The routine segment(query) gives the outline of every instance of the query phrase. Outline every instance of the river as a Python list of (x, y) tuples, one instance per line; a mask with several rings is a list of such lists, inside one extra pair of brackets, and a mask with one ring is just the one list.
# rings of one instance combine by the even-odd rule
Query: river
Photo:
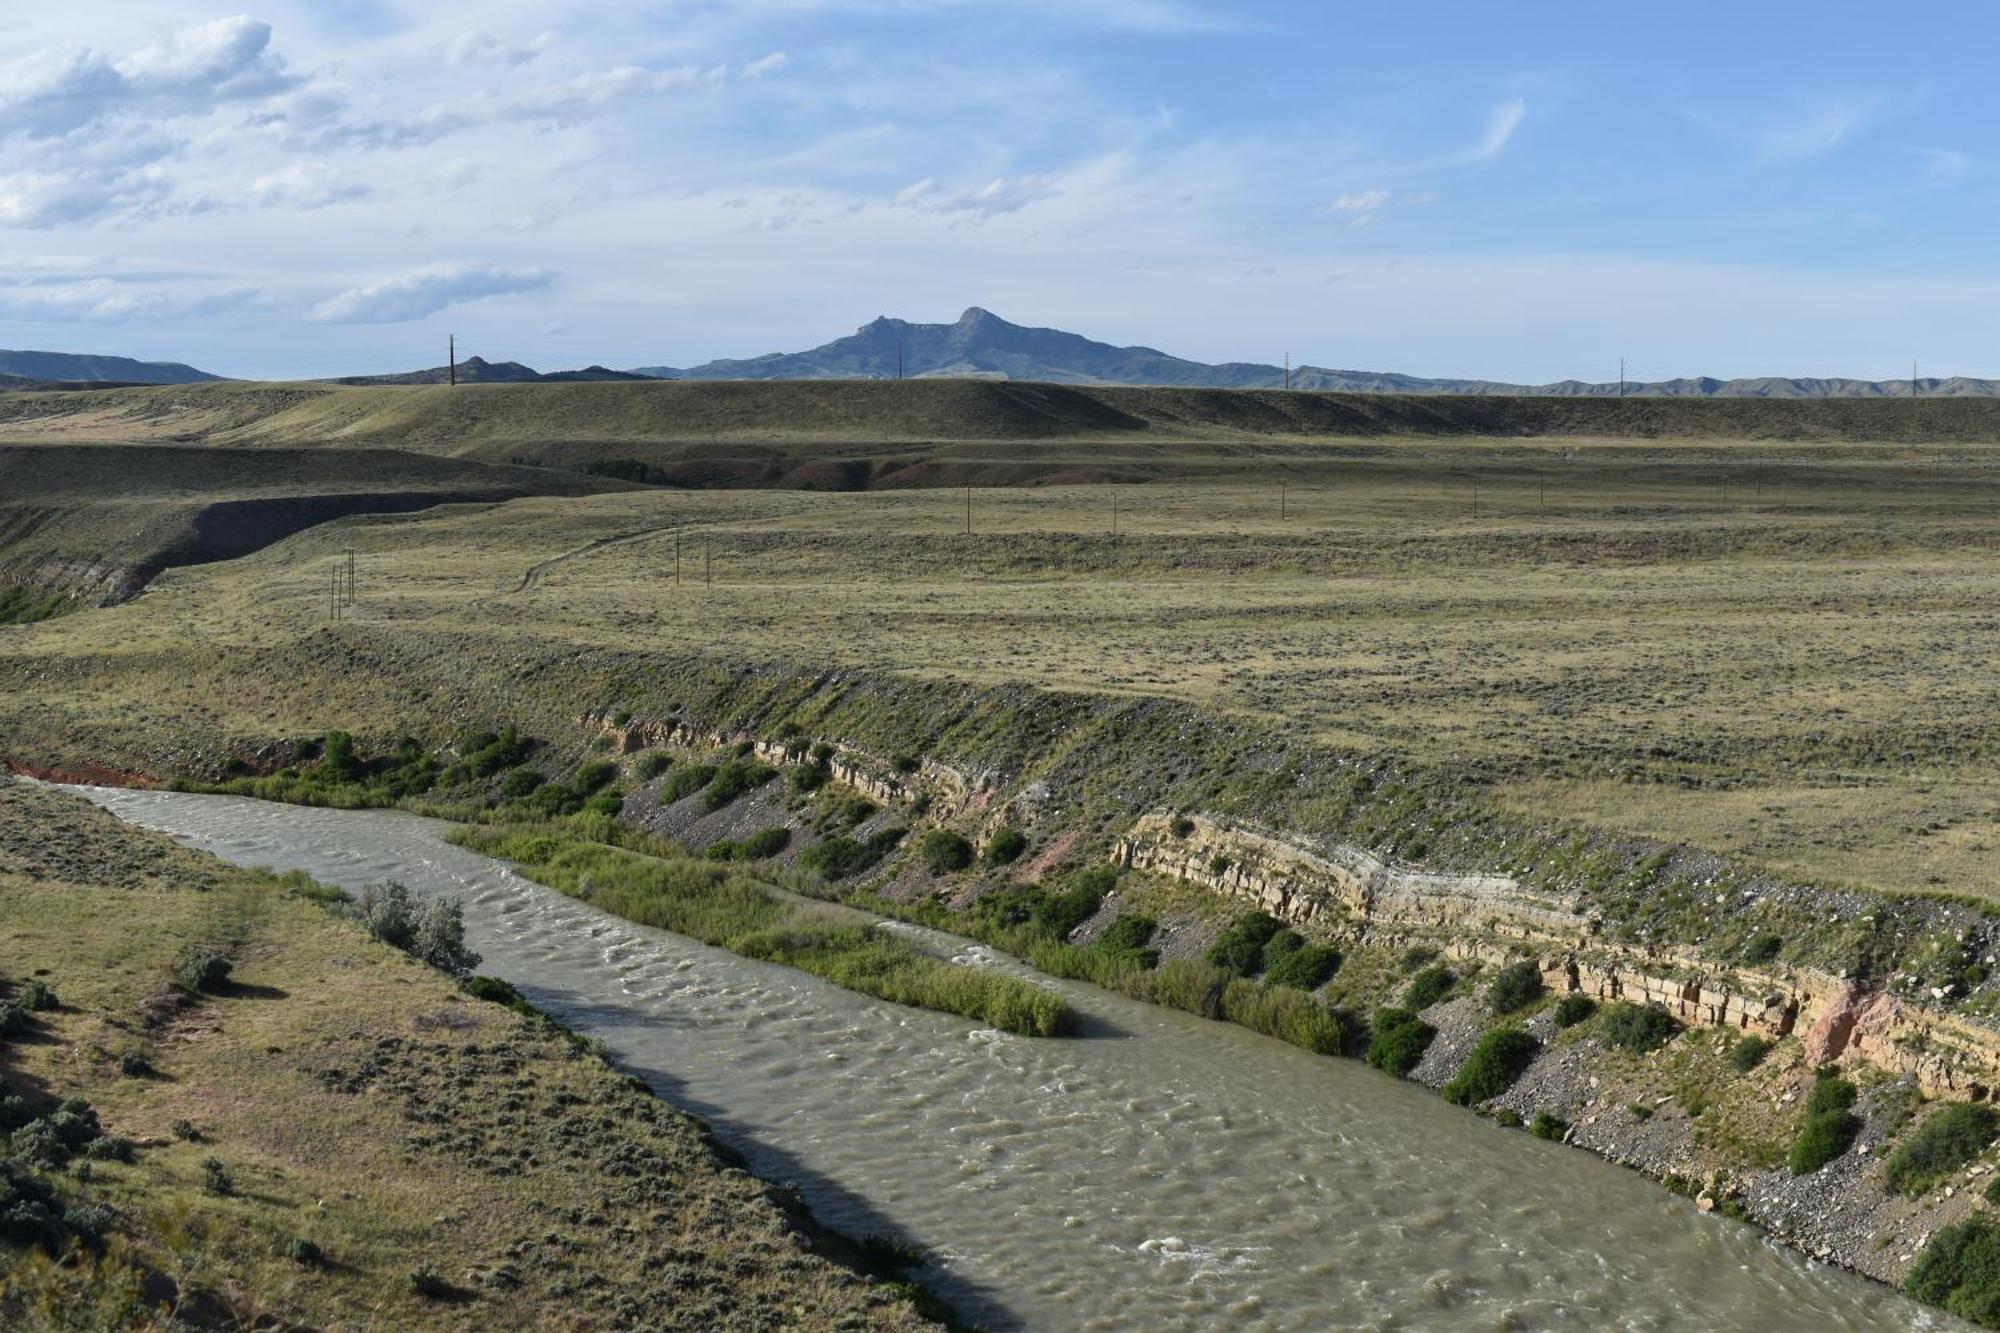
[[(824, 1221), (849, 1233), (896, 1232), (932, 1251), (926, 1278), (969, 1319), (996, 1329), (1167, 1330), (1744, 1330), (1750, 1332), (1966, 1328), (1853, 1275), (1812, 1263), (1747, 1227), (1697, 1210), (1630, 1171), (1482, 1120), (1356, 1062), (1316, 1057), (1238, 1028), (1127, 1000), (1085, 985), (1052, 981), (1086, 1018), (1082, 1037), (1041, 1041), (980, 1030), (960, 1019), (871, 1000), (807, 976), (623, 921), (522, 878), (503, 863), (447, 844), (443, 824), (403, 814), (279, 806), (242, 798), (74, 787), (119, 816), (240, 864), (302, 870), (350, 889), (393, 876), (418, 895), (457, 894), (483, 965), (570, 1027), (602, 1040), (617, 1063), (705, 1119), (765, 1177), (794, 1184)], [(1019, 966), (964, 943), (972, 965)]]

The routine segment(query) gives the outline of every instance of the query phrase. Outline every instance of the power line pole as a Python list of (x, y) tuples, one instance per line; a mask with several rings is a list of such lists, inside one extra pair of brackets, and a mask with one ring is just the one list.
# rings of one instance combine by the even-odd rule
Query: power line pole
[(1282, 522), (1286, 517), (1287, 487), (1287, 483), (1281, 481), (1280, 486), (1280, 517)]
[(969, 484), (965, 489), (965, 501), (964, 530), (966, 535), (970, 535), (972, 531), (972, 489)]
[(456, 379), (455, 334), (448, 334), (448, 385), (455, 387)]
[(897, 378), (900, 382), (905, 378), (904, 345), (903, 338), (899, 334), (897, 349)]
[(1292, 379), (1291, 374), (1291, 363), (1288, 351), (1285, 355), (1285, 364), (1284, 387), (1288, 392), (1291, 388)]
[(346, 552), (347, 561), (346, 572), (347, 585), (345, 602), (351, 607), (356, 601), (355, 578), (355, 551), (349, 547)]
[(674, 536), (674, 582), (677, 587), (681, 584), (681, 533), (677, 527)]
[(1621, 399), (1626, 396), (1627, 386), (1626, 359), (1621, 356), (1619, 375), (1619, 395)]
[(1919, 396), (1920, 391), (1917, 361), (1913, 361), (1912, 368), (1911, 387), (1913, 400)]

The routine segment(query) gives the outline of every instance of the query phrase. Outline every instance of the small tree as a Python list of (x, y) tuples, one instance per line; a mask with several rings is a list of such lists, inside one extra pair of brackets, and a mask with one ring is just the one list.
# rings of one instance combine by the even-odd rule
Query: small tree
[(466, 976), (480, 964), (480, 956), (465, 947), (462, 905), (457, 898), (435, 898), (425, 904), (416, 928), (415, 939), (409, 951), (425, 962), (454, 976)]
[(395, 880), (386, 880), (379, 884), (366, 886), (360, 898), (359, 912), (363, 925), (375, 938), (396, 948), (407, 951), (411, 949), (417, 933), (417, 921), (408, 888)]

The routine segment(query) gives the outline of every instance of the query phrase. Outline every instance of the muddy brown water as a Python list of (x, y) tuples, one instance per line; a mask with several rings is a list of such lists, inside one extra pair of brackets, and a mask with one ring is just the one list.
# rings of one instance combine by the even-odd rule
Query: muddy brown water
[[(299, 870), (350, 889), (393, 876), (419, 895), (458, 895), (483, 965), (569, 1026), (602, 1040), (619, 1064), (713, 1125), (765, 1177), (794, 1184), (825, 1222), (853, 1234), (895, 1233), (931, 1251), (924, 1276), (969, 1319), (997, 1329), (1168, 1330), (1807, 1330), (1966, 1329), (1876, 1284), (1808, 1261), (1742, 1224), (1704, 1214), (1631, 1172), (1491, 1124), (1354, 1062), (1319, 1058), (1257, 1035), (1071, 983), (1051, 981), (1086, 1017), (1086, 1035), (1066, 1040), (1019, 1039), (954, 1018), (871, 1000), (794, 971), (748, 960), (607, 915), (443, 840), (447, 825), (403, 814), (297, 808), (238, 798), (101, 788), (72, 788), (123, 818), (243, 865)], [(968, 965), (1023, 968), (976, 945), (925, 933)]]

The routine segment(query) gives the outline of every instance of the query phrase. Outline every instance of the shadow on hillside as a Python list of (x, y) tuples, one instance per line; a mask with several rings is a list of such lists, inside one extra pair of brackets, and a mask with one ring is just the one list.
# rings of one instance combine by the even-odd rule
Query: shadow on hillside
[[(670, 1071), (635, 1065), (610, 1052), (606, 1055), (613, 1067), (646, 1083), (664, 1102), (706, 1123), (727, 1157), (731, 1155), (760, 1180), (795, 1191), (812, 1213), (816, 1223), (854, 1243), (876, 1238), (915, 1241), (863, 1197), (809, 1167), (789, 1152), (760, 1140), (721, 1109), (692, 1094)], [(907, 1273), (889, 1272), (877, 1275), (916, 1280), (953, 1310), (959, 1319), (996, 1333), (1027, 1328), (1025, 1322), (1007, 1309), (998, 1294), (984, 1286), (927, 1264)], [(530, 997), (548, 1014), (584, 1035), (614, 1040), (620, 1029), (648, 1026), (645, 1016), (626, 1008), (584, 1000), (573, 991), (536, 984)]]

